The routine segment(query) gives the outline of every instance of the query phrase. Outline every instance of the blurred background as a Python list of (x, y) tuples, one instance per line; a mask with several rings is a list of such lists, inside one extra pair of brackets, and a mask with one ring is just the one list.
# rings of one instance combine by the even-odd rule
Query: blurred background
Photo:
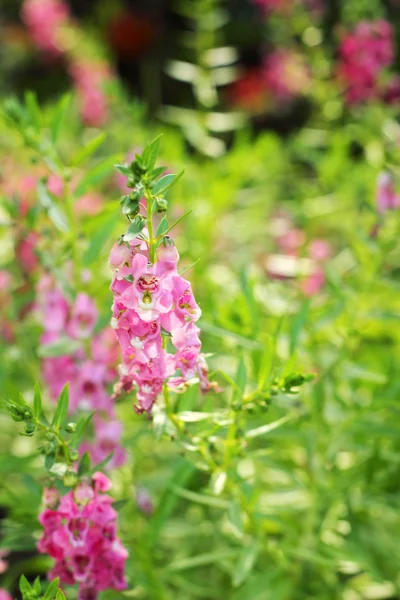
[[(241, 600), (398, 600), (400, 596), (400, 518), (399, 356), (400, 272), (398, 168), (400, 155), (400, 0), (0, 0), (0, 390), (3, 398), (32, 397), (34, 380), (40, 380), (48, 406), (53, 399), (48, 379), (54, 369), (51, 360), (73, 356), (73, 346), (45, 349), (40, 283), (49, 273), (67, 298), (71, 286), (70, 261), (79, 259), (78, 287), (95, 299), (99, 315), (95, 333), (110, 333), (109, 248), (127, 227), (117, 199), (128, 190), (113, 164), (130, 160), (149, 141), (162, 134), (159, 162), (169, 172), (186, 172), (167, 196), (170, 222), (193, 210), (174, 230), (174, 239), (203, 313), (199, 324), (212, 375), (224, 390), (203, 398), (194, 387), (175, 399), (175, 415), (207, 413), (210, 419), (184, 422), (185, 440), (169, 440), (172, 423), (157, 412), (156, 425), (133, 413), (131, 397), (118, 404), (113, 432), (91, 432), (90, 448), (97, 461), (116, 449), (122, 461), (112, 471), (114, 497), (129, 501), (120, 516), (121, 537), (130, 554), (127, 569), (129, 592), (106, 592), (102, 598)], [(37, 521), (44, 475), (32, 440), (18, 435), (18, 427), (1, 414), (0, 581), (17, 598), (17, 579), (23, 571), (31, 581), (38, 574), (44, 583), (52, 561), (35, 550), (42, 529)], [(246, 392), (246, 403), (238, 409), (239, 432), (227, 466), (222, 455), (229, 407)], [(266, 435), (253, 432), (288, 415), (292, 418)], [(223, 489), (216, 482), (223, 467), (229, 484)], [(212, 474), (203, 460), (210, 455), (218, 466)], [(103, 386), (111, 395), (112, 385), (108, 379)], [(305, 383), (292, 389), (287, 380)]]

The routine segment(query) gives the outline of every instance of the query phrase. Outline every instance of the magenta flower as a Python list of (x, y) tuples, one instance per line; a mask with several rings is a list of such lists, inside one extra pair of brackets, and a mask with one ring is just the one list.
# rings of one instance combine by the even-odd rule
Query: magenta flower
[[(113, 499), (105, 493), (111, 485), (108, 479), (101, 473), (96, 473), (91, 480), (80, 483), (75, 490), (67, 493), (53, 510), (45, 508), (39, 516), (39, 521), (45, 529), (38, 543), (38, 548), (41, 553), (46, 553), (55, 559), (55, 565), (49, 574), (50, 578), (60, 577), (61, 582), (68, 585), (79, 583), (79, 598), (97, 598), (97, 592), (111, 588), (120, 591), (127, 587), (124, 571), (128, 553), (117, 537), (117, 514), (112, 505)], [(49, 494), (47, 490), (44, 497), (47, 504)]]
[(2, 588), (0, 588), (0, 600), (12, 600), (12, 597), (6, 589)]
[(384, 69), (392, 64), (394, 57), (394, 36), (392, 26), (386, 20), (359, 22), (353, 31), (347, 34), (343, 39), (339, 50), (340, 54), (338, 69), (338, 77), (345, 87), (345, 99), (350, 106), (376, 98), (380, 95), (381, 75)]

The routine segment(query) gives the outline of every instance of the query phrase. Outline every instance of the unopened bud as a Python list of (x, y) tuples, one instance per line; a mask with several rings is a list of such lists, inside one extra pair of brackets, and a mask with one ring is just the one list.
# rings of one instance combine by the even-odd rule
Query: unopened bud
[(79, 456), (79, 452), (76, 450), (70, 450), (69, 455), (71, 460), (74, 461), (78, 460)]
[(76, 424), (73, 422), (71, 422), (65, 425), (65, 431), (68, 433), (74, 433), (76, 430)]
[(25, 434), (28, 435), (33, 435), (36, 429), (36, 427), (34, 423), (32, 422), (28, 422), (25, 426)]
[(168, 208), (168, 201), (164, 198), (156, 198), (155, 201), (156, 211), (159, 213), (165, 212)]
[(68, 470), (64, 475), (63, 480), (63, 484), (67, 487), (74, 487), (78, 482), (78, 476), (76, 472), (71, 470)]

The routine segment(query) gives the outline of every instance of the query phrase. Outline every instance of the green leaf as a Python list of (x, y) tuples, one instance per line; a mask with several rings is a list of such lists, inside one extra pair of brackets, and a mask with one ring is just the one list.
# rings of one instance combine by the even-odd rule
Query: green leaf
[(296, 350), (299, 342), (300, 335), (306, 323), (309, 311), (310, 301), (306, 300), (303, 304), (300, 310), (296, 316), (290, 331), (290, 355), (292, 356)]
[(228, 516), (231, 523), (238, 534), (241, 535), (243, 534), (243, 525), (242, 510), (240, 504), (237, 499), (233, 499), (229, 505), (228, 512)]
[(191, 209), (185, 213), (180, 217), (170, 226), (168, 228), (163, 234), (164, 235), (168, 234), (173, 228), (177, 225), (187, 216), (191, 213), (193, 209)]
[(132, 171), (129, 165), (125, 163), (121, 164), (122, 163), (116, 163), (115, 165), (114, 163), (114, 168), (120, 172), (122, 174), (127, 177), (129, 177), (132, 175)]
[(251, 573), (255, 564), (259, 551), (259, 543), (255, 539), (249, 547), (247, 546), (243, 547), (236, 564), (233, 572), (232, 583), (234, 587), (239, 587), (248, 577)]
[(213, 496), (187, 490), (176, 485), (172, 485), (171, 488), (175, 494), (189, 501), (200, 504), (216, 508), (223, 509), (227, 509), (229, 505), (227, 501), (220, 498)]
[(79, 198), (85, 194), (88, 190), (96, 185), (106, 177), (110, 175), (114, 166), (115, 162), (115, 156), (109, 156), (96, 165), (91, 169), (87, 171), (77, 186), (74, 192), (74, 197)]
[(21, 575), (19, 582), (19, 587), (22, 594), (23, 595), (31, 590), (31, 587), (28, 581), (24, 575)]
[(56, 599), (54, 600), (66, 600), (66, 596), (65, 595), (61, 589), (58, 589), (57, 593), (56, 594)]
[(43, 358), (63, 356), (68, 355), (72, 355), (82, 347), (82, 343), (76, 340), (66, 337), (62, 337), (56, 341), (45, 345), (40, 346), (38, 350), (38, 355)]
[(182, 177), (184, 172), (183, 170), (178, 174), (168, 174), (162, 177), (154, 184), (152, 188), (152, 194), (157, 195), (163, 194), (174, 184)]
[(26, 106), (31, 125), (33, 126), (36, 131), (39, 131), (41, 127), (41, 122), (42, 120), (40, 108), (38, 104), (36, 94), (31, 91), (26, 91), (24, 95), (25, 101)]
[(107, 219), (105, 221), (99, 229), (91, 236), (89, 245), (83, 257), (83, 264), (88, 267), (99, 255), (102, 249), (113, 232), (116, 222), (119, 217), (118, 212), (114, 213)]
[(162, 236), (168, 229), (168, 221), (166, 216), (163, 216), (159, 223), (159, 224), (156, 231), (156, 237)]
[(98, 471), (102, 471), (107, 464), (111, 461), (114, 455), (114, 452), (111, 452), (104, 460), (96, 464), (91, 468), (91, 472), (92, 474)]
[(37, 420), (39, 420), (42, 412), (42, 400), (40, 387), (37, 381), (35, 384), (33, 405), (34, 415)]
[(270, 376), (272, 371), (274, 358), (275, 348), (275, 343), (273, 337), (269, 335), (265, 335), (264, 350), (261, 357), (260, 365), (258, 373), (258, 389), (263, 390)]
[(70, 437), (70, 443), (75, 449), (81, 444), (88, 427), (96, 411), (92, 411), (87, 417), (83, 416), (78, 420), (75, 433)]
[(291, 413), (275, 421), (250, 430), (245, 433), (245, 438), (250, 439), (262, 436), (280, 427), (291, 420), (297, 416), (297, 413)]
[(119, 511), (127, 504), (128, 504), (129, 500), (127, 499), (122, 499), (113, 503), (112, 507), (113, 505), (114, 510)]
[(192, 557), (187, 558), (178, 560), (169, 564), (166, 571), (179, 571), (210, 564), (214, 565), (216, 563), (220, 560), (224, 559), (229, 558), (237, 554), (237, 550), (230, 549), (221, 550), (202, 554), (198, 554)]
[(70, 166), (73, 167), (79, 166), (81, 164), (88, 158), (94, 154), (99, 147), (103, 144), (106, 138), (106, 134), (103, 132), (94, 138), (85, 146), (79, 151), (72, 156), (70, 160)]
[(161, 166), (152, 170), (150, 174), (150, 177), (154, 180), (156, 179), (161, 175), (167, 170), (167, 167), (165, 166)]
[(48, 190), (43, 182), (39, 182), (37, 186), (37, 192), (39, 200), (41, 204), (47, 211), (49, 217), (57, 228), (62, 231), (65, 232), (69, 231), (69, 224), (64, 212), (62, 210), (55, 202), (52, 196)]
[(57, 105), (51, 125), (51, 138), (54, 145), (57, 142), (60, 131), (67, 112), (69, 107), (71, 97), (70, 94), (65, 94), (60, 100)]
[(131, 224), (128, 229), (126, 234), (124, 234), (124, 241), (129, 241), (135, 238), (143, 229), (145, 227), (146, 221), (142, 216), (138, 215), (133, 220)]
[(58, 589), (60, 583), (59, 578), (57, 578), (52, 581), (49, 584), (43, 597), (43, 600), (53, 600), (54, 597)]
[(88, 474), (90, 472), (91, 468), (91, 460), (89, 452), (85, 452), (82, 457), (79, 463), (78, 470), (78, 475), (81, 477)]
[(67, 383), (63, 389), (58, 399), (57, 406), (53, 418), (52, 425), (56, 427), (60, 427), (63, 423), (68, 415), (69, 395), (69, 388)]
[(200, 260), (200, 258), (198, 259), (192, 263), (180, 270), (179, 271), (179, 275), (181, 276), (189, 270), (193, 268)]
[(145, 166), (148, 171), (154, 168), (158, 156), (160, 143), (161, 134), (152, 142), (147, 145), (142, 153), (141, 158), (143, 166)]
[(151, 523), (149, 524), (147, 536), (149, 545), (154, 547), (167, 521), (169, 516), (178, 502), (178, 496), (171, 488), (171, 484), (178, 487), (187, 485), (189, 481), (195, 472), (194, 466), (190, 463), (180, 458), (176, 458), (174, 471), (166, 487), (164, 492), (160, 498), (157, 508), (151, 519)]
[(232, 402), (239, 400), (240, 401), (243, 397), (245, 389), (247, 378), (246, 368), (243, 357), (241, 357), (238, 366), (235, 381), (236, 379), (237, 388), (234, 389), (233, 395)]

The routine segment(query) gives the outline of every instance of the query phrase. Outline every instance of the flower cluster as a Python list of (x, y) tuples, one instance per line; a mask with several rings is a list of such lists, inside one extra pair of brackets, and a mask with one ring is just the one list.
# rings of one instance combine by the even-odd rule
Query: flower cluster
[(107, 118), (107, 101), (104, 92), (104, 85), (111, 75), (110, 67), (106, 63), (90, 61), (92, 62), (73, 61), (70, 66), (69, 71), (75, 88), (77, 92), (83, 122), (89, 126), (94, 126), (98, 127), (104, 125)]
[(392, 26), (385, 20), (371, 22), (363, 21), (357, 24), (354, 30), (346, 35), (342, 41), (340, 48), (340, 57), (338, 70), (339, 78), (344, 84), (346, 88), (345, 98), (348, 104), (353, 105), (378, 97), (380, 93), (380, 77), (384, 69), (392, 64), (394, 57), (394, 36)]
[(300, 53), (286, 49), (282, 49), (274, 52), (265, 58), (263, 70), (263, 81), (267, 92), (273, 96), (277, 101), (286, 103), (296, 97), (305, 93), (310, 82), (310, 74)]
[(48, 356), (43, 359), (43, 374), (52, 398), (57, 399), (65, 384), (69, 383), (70, 412), (96, 410), (96, 415), (93, 421), (95, 436), (95, 444), (87, 444), (81, 448), (81, 452), (89, 451), (94, 463), (103, 461), (111, 452), (115, 452), (109, 466), (119, 466), (124, 462), (125, 454), (118, 442), (122, 432), (122, 426), (115, 418), (114, 404), (107, 390), (108, 385), (117, 377), (116, 365), (119, 357), (118, 343), (111, 328), (107, 328), (94, 336), (93, 330), (97, 322), (97, 309), (93, 300), (86, 293), (78, 293), (72, 305), (50, 277), (44, 276), (39, 284), (38, 306), (41, 314), (44, 331), (40, 342), (44, 349), (44, 354), (49, 354), (45, 349), (58, 344), (65, 344), (66, 352), (58, 351), (56, 356)]
[(300, 286), (305, 296), (314, 296), (324, 288), (325, 280), (324, 263), (331, 257), (331, 248), (328, 241), (321, 239), (315, 239), (307, 243), (304, 232), (300, 229), (293, 227), (291, 219), (285, 214), (281, 214), (274, 219), (274, 227), (275, 241), (280, 253), (276, 254), (271, 254), (267, 257), (266, 268), (269, 277), (282, 280), (293, 279), (300, 279)]
[(98, 592), (110, 588), (120, 591), (126, 589), (127, 585), (125, 578), (125, 564), (128, 554), (117, 536), (117, 513), (112, 506), (113, 500), (106, 492), (110, 489), (111, 483), (102, 473), (95, 473), (90, 481), (81, 481), (75, 489), (60, 498), (56, 489), (45, 489), (43, 497), (44, 509), (38, 517), (44, 531), (38, 543), (38, 548), (41, 553), (45, 553), (55, 559), (55, 565), (48, 575), (51, 579), (59, 577), (61, 582), (68, 585), (80, 584), (78, 600), (96, 600)]
[(59, 38), (60, 28), (68, 21), (69, 15), (68, 6), (61, 0), (25, 0), (22, 7), (22, 12), (21, 16), (27, 27), (33, 40), (37, 46), (51, 56), (58, 56), (64, 51)]
[[(191, 383), (199, 380), (202, 391), (206, 391), (213, 385), (208, 381), (206, 359), (200, 354), (201, 345), (198, 328), (194, 323), (199, 319), (201, 312), (194, 298), (190, 283), (178, 274), (177, 267), (179, 256), (173, 241), (166, 235), (157, 249), (157, 260), (154, 264), (150, 263), (147, 244), (138, 237), (128, 242), (120, 241), (115, 244), (111, 252), (109, 262), (114, 273), (111, 289), (114, 295), (112, 325), (116, 332), (123, 352), (123, 362), (121, 366), (121, 379), (116, 388), (116, 394), (135, 388), (138, 402), (135, 408), (140, 412), (145, 411), (149, 412), (166, 382), (170, 388), (176, 391), (182, 391)], [(174, 355), (166, 350), (169, 344), (177, 350)]]
[[(21, 16), (35, 44), (48, 56), (53, 57), (62, 56), (65, 60), (71, 78), (77, 94), (82, 120), (86, 125), (97, 127), (104, 125), (108, 115), (108, 103), (104, 91), (104, 85), (107, 80), (113, 77), (111, 67), (101, 60), (94, 60), (82, 59), (77, 42), (83, 43), (83, 33), (81, 36), (78, 26), (71, 20), (67, 3), (62, 0), (24, 0), (21, 11)], [(75, 35), (62, 38), (60, 34), (64, 25), (74, 30)]]

